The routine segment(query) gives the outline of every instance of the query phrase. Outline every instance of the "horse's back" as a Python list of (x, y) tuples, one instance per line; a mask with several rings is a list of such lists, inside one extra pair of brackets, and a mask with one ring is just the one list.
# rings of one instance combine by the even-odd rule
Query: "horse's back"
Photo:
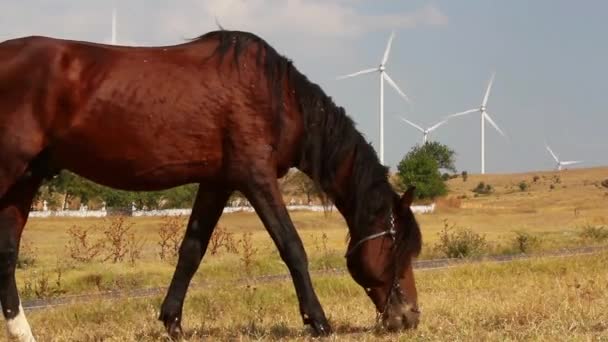
[[(99, 183), (119, 188), (135, 190), (155, 189), (187, 183), (230, 178), (236, 174), (246, 177), (239, 170), (273, 154), (280, 146), (282, 155), (293, 155), (292, 141), (299, 130), (287, 133), (293, 138), (280, 145), (274, 127), (276, 120), (271, 108), (269, 94), (254, 60), (244, 61), (240, 71), (232, 67), (232, 57), (223, 62), (213, 56), (219, 41), (211, 35), (204, 39), (172, 46), (148, 47), (125, 47), (36, 36), (0, 43), (0, 62), (6, 51), (21, 49), (20, 70), (14, 73), (12, 86), (17, 85), (27, 96), (0, 96), (0, 107), (12, 101), (28, 108), (27, 115), (35, 120), (27, 127), (38, 130), (22, 133), (31, 136), (41, 133), (39, 148), (45, 148), (56, 167), (68, 169)], [(252, 51), (246, 58), (256, 58)]]

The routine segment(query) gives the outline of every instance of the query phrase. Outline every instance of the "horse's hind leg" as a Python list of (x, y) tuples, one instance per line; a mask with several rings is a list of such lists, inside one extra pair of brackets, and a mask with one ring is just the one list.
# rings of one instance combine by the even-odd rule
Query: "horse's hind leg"
[(180, 248), (178, 262), (172, 281), (162, 305), (159, 319), (163, 322), (168, 332), (173, 338), (181, 334), (181, 321), (183, 304), (187, 289), (193, 276), (198, 268), (207, 248), (211, 236), (231, 192), (226, 190), (216, 190), (204, 189), (200, 187), (198, 192), (185, 235)]
[(32, 201), (42, 180), (41, 176), (33, 174), (19, 180), (0, 199), (0, 301), (2, 305), (2, 310), (6, 321), (9, 337), (22, 341), (35, 341), (21, 305), (15, 280), (15, 271), (22, 230), (26, 223)]

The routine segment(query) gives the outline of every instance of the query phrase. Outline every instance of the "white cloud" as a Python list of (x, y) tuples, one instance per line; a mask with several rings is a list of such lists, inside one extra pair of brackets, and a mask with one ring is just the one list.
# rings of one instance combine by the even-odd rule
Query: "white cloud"
[[(388, 14), (368, 14), (356, 9), (353, 5), (353, 1), (291, 0), (210, 0), (195, 2), (208, 18), (218, 18), (221, 24), (228, 29), (248, 30), (265, 35), (276, 35), (295, 34), (306, 37), (351, 37), (371, 31), (391, 29), (407, 29), (422, 26), (439, 26), (447, 24), (448, 18), (436, 6), (428, 5), (413, 11)], [(186, 22), (201, 19), (200, 12), (195, 10), (176, 16), (182, 19), (173, 18), (171, 26), (176, 29), (175, 22), (183, 23), (181, 29), (188, 29)]]
[[(127, 2), (118, 2), (119, 34), (123, 41), (143, 41), (146, 45), (179, 41), (184, 38), (193, 37), (216, 28), (215, 17), (226, 29), (247, 30), (265, 37), (295, 40), (319, 41), (340, 38), (356, 38), (362, 34), (380, 30), (405, 29), (423, 26), (439, 26), (447, 24), (448, 18), (438, 7), (430, 4), (414, 10), (394, 13), (374, 13), (361, 9), (362, 1), (353, 0), (183, 0), (178, 2), (162, 0), (135, 0)], [(100, 41), (109, 39), (111, 4), (70, 0), (33, 0), (20, 2), (4, 1), (0, 3), (0, 39), (29, 35), (44, 35)]]
[(85, 2), (77, 0), (31, 0), (26, 1), (0, 1), (0, 40), (30, 35), (41, 35), (106, 43), (110, 41), (112, 3), (116, 3), (118, 16), (118, 43), (122, 45), (143, 45), (147, 46), (178, 44), (217, 28), (215, 17), (227, 29), (250, 31), (261, 36), (281, 52), (295, 59), (299, 65), (308, 65), (316, 69), (313, 63), (338, 58), (342, 64), (360, 55), (361, 43), (354, 41), (369, 33), (380, 32), (388, 38), (388, 31), (421, 27), (433, 27), (446, 25), (449, 18), (437, 7), (432, 5), (396, 12), (380, 11), (387, 6), (382, 0), (373, 12), (366, 8), (368, 2), (358, 0), (131, 0), (127, 2)]

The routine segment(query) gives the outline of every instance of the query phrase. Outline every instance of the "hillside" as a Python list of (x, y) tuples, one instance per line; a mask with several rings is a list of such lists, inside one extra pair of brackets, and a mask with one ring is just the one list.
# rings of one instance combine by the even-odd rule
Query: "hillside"
[[(552, 208), (568, 208), (580, 210), (596, 209), (600, 203), (608, 203), (608, 188), (601, 185), (602, 181), (608, 180), (608, 167), (597, 168), (580, 169), (549, 172), (532, 172), (516, 174), (501, 174), (469, 175), (466, 182), (460, 177), (448, 181), (449, 191), (449, 197), (458, 197), (463, 199), (463, 207), (503, 208), (521, 209)], [(493, 190), (492, 194), (476, 196), (472, 190), (481, 182), (492, 185)], [(521, 182), (525, 182), (525, 191), (520, 188)]]

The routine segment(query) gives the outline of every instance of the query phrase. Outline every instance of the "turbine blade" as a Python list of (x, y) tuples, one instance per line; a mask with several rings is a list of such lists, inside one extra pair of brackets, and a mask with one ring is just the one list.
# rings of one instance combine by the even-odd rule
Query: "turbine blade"
[(381, 65), (385, 65), (388, 59), (395, 33), (396, 32), (392, 31), (387, 44), (383, 57), (381, 64)]
[(401, 120), (407, 123), (417, 129), (423, 133), (426, 131), (421, 127), (419, 125), (415, 124), (412, 122), (404, 118), (400, 117)]
[(378, 68), (370, 68), (368, 69), (362, 70), (357, 72), (346, 75), (341, 76), (337, 77), (338, 80), (343, 79), (349, 78), (357, 76), (374, 72), (378, 71)]
[(552, 151), (550, 147), (546, 144), (545, 146), (548, 151), (552, 156), (557, 163), (559, 163), (559, 160), (555, 153)]
[(582, 163), (584, 161), (565, 161), (560, 163), (563, 165), (570, 165)]
[(448, 119), (444, 119), (446, 120), (443, 120), (437, 123), (429, 128), (428, 129), (429, 133), (430, 132), (434, 130), (442, 125), (448, 121)]
[(491, 118), (488, 113), (484, 111), (483, 115), (484, 115), (486, 119), (499, 133), (505, 137), (506, 137), (506, 135)]
[(489, 83), (487, 88), (483, 99), (482, 106), (486, 106), (493, 82), (494, 81), (495, 73), (492, 73)]
[(478, 109), (471, 109), (466, 111), (453, 114), (446, 116), (446, 118), (449, 118), (462, 116), (477, 112), (480, 110)]
[(397, 85), (390, 77), (385, 71), (383, 74), (384, 79), (409, 103), (411, 102), (407, 95), (402, 91), (401, 90)]

